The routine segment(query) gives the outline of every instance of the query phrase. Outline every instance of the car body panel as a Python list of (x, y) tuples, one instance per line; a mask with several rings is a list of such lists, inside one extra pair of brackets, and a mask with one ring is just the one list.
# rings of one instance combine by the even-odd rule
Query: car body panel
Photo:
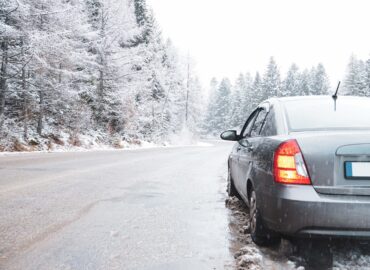
[[(296, 97), (294, 98), (274, 98), (262, 103), (256, 110), (269, 108), (270, 121), (274, 121), (274, 134), (269, 135), (246, 136), (236, 143), (229, 158), (229, 164), (234, 185), (244, 201), (248, 204), (248, 183), (252, 185), (257, 195), (257, 206), (267, 227), (282, 234), (300, 236), (310, 235), (347, 236), (370, 236), (370, 216), (368, 212), (370, 205), (370, 179), (346, 179), (344, 173), (344, 161), (370, 161), (370, 130), (324, 130), (294, 131), (290, 130), (284, 105), (286, 100), (302, 100), (309, 102), (328, 97)], [(295, 139), (301, 149), (311, 181), (313, 185), (284, 185), (275, 182), (273, 174), (273, 162), (275, 150), (283, 141)]]
[[(264, 219), (268, 227), (283, 234), (292, 235), (314, 235), (316, 230), (319, 235), (332, 235), (344, 236), (356, 235), (366, 237), (370, 232), (370, 215), (366, 215), (370, 206), (370, 198), (366, 196), (327, 195), (317, 193), (315, 189), (311, 186), (285, 185), (277, 185), (269, 192), (265, 192), (264, 199), (270, 203), (261, 205), (261, 210), (263, 213)], [(273, 205), (277, 207), (270, 207)]]
[(370, 162), (370, 155), (364, 153), (369, 152), (370, 131), (330, 131), (326, 132), (308, 132), (294, 135), (302, 151), (313, 186), (318, 192), (328, 194), (359, 195), (370, 195), (370, 179), (356, 180), (349, 180), (345, 178), (345, 172), (344, 165), (346, 161), (361, 162)]

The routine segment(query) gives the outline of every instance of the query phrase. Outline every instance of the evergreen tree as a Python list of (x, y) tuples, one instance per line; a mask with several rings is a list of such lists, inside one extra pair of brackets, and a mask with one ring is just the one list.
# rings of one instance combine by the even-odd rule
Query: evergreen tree
[(271, 57), (263, 78), (263, 99), (267, 99), (274, 96), (280, 96), (281, 94), (281, 83), (280, 74), (276, 63), (273, 57)]
[(202, 87), (199, 78), (196, 76), (191, 78), (189, 85), (189, 95), (188, 100), (189, 106), (188, 110), (189, 110), (188, 120), (186, 124), (189, 131), (190, 131), (193, 136), (198, 137), (201, 131), (202, 117), (205, 113), (204, 108), (204, 98), (202, 92)]
[(244, 85), (242, 95), (242, 100), (243, 106), (241, 114), (242, 114), (243, 121), (245, 121), (253, 109), (253, 105), (254, 106), (251, 102), (255, 96), (254, 97), (255, 93), (253, 91), (253, 84), (254, 80), (250, 73), (246, 73), (244, 77)]
[(207, 135), (208, 134), (213, 134), (215, 130), (215, 128), (217, 124), (217, 120), (215, 116), (215, 114), (217, 107), (216, 103), (218, 86), (219, 84), (216, 78), (212, 78), (210, 84), (209, 91), (209, 95), (207, 105), (208, 103), (204, 124), (204, 129)]
[(5, 0), (0, 2), (0, 77), (0, 128), (1, 130), (6, 118), (6, 103), (12, 93), (12, 90), (9, 84), (14, 84), (14, 78), (18, 76), (23, 63), (22, 60), (25, 60), (25, 48), (24, 41), (25, 43), (24, 34), (25, 34), (22, 30), (22, 18), (27, 15), (27, 6), (20, 6), (18, 2), (13, 0)]
[(264, 88), (265, 87), (261, 78), (260, 74), (257, 72), (254, 79), (251, 94), (251, 101), (250, 99), (251, 106), (251, 110), (255, 109), (259, 104), (261, 102), (267, 98), (266, 92)]
[(349, 95), (367, 96), (367, 82), (368, 78), (367, 71), (367, 65), (361, 60), (357, 60), (356, 56), (352, 55), (348, 64), (347, 69), (346, 75), (344, 81), (344, 85), (345, 93)]
[(232, 91), (230, 103), (230, 122), (233, 127), (239, 126), (243, 124), (244, 116), (243, 118), (244, 114), (243, 112), (245, 108), (244, 107), (244, 100), (242, 94), (243, 93), (245, 93), (246, 84), (244, 75), (243, 74), (239, 74)]
[(357, 91), (357, 86), (358, 74), (358, 62), (357, 58), (353, 55), (351, 55), (349, 62), (347, 66), (347, 70), (344, 81), (344, 87), (346, 94), (350, 95), (354, 95)]
[(368, 59), (365, 63), (365, 88), (364, 93), (365, 91), (365, 96), (370, 96), (370, 59)]
[(306, 69), (300, 74), (300, 78), (299, 93), (301, 95), (310, 95), (311, 91), (312, 83), (312, 77), (308, 69)]
[(284, 81), (283, 82), (283, 86), (281, 92), (281, 96), (293, 96), (300, 95), (302, 94), (301, 89), (301, 75), (300, 75), (298, 66), (296, 64), (292, 64), (290, 68), (287, 73), (287, 75)]
[(216, 93), (215, 106), (215, 113), (214, 111), (215, 123), (214, 130), (218, 133), (219, 133), (231, 126), (232, 126), (232, 123), (230, 123), (231, 103), (231, 84), (228, 78), (223, 78), (218, 88)]
[(314, 73), (313, 74), (312, 86), (311, 93), (314, 95), (328, 95), (330, 86), (329, 80), (324, 67), (323, 64), (319, 63), (316, 68)]
[(145, 0), (134, 0), (135, 11), (135, 15), (136, 21), (138, 26), (143, 26), (147, 24), (149, 20), (148, 17), (148, 12)]

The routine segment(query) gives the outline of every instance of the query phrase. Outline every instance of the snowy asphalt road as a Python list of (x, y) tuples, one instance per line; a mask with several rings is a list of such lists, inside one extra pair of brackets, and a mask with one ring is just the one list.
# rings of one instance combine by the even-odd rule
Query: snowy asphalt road
[(225, 185), (226, 159), (232, 144), (221, 142), (211, 142), (215, 145), (208, 147), (188, 147), (145, 149), (132, 151), (104, 151), (72, 153), (44, 153), (4, 156), (0, 156), (0, 269), (48, 269), (224, 269), (233, 268), (232, 244), (229, 227), (229, 211), (225, 206)]
[[(274, 248), (259, 248), (252, 243), (248, 231), (248, 212), (244, 205), (235, 198), (229, 199), (225, 208), (226, 160), (232, 144), (213, 141), (210, 147), (185, 147), (144, 149), (129, 151), (101, 151), (66, 153), (41, 153), (0, 156), (0, 270), (92, 270), (131, 269), (146, 270), (231, 269), (244, 270), (271, 269), (276, 270), (305, 269), (299, 265), (305, 265), (307, 269), (324, 269), (321, 264), (318, 268), (305, 263), (303, 254), (294, 253), (291, 245), (286, 241)], [(333, 259), (332, 269), (370, 269), (370, 242), (341, 241), (333, 243), (322, 249), (331, 251)], [(315, 266), (317, 251), (311, 252)], [(303, 251), (311, 250), (304, 246)]]

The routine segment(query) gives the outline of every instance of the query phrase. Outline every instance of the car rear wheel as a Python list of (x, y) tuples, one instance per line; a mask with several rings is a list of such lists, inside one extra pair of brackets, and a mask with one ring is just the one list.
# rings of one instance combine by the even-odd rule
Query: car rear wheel
[(240, 199), (240, 197), (236, 189), (233, 181), (231, 175), (231, 170), (232, 169), (228, 168), (228, 172), (227, 185), (227, 190), (228, 196), (232, 197), (233, 196), (238, 197), (236, 198)]
[(278, 244), (280, 241), (280, 237), (275, 233), (267, 229), (264, 225), (262, 221), (262, 219), (257, 207), (257, 199), (255, 191), (252, 188), (250, 195), (249, 201), (250, 219), (250, 229), (251, 237), (254, 243), (261, 246), (268, 246)]

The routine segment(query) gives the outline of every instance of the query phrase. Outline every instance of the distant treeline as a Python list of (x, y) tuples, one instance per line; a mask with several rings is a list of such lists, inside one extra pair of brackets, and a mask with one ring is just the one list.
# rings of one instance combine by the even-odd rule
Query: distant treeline
[[(224, 78), (219, 83), (216, 79), (212, 79), (210, 86), (210, 96), (204, 124), (205, 133), (209, 134), (218, 135), (223, 129), (239, 126), (244, 123), (251, 112), (260, 102), (271, 97), (297, 96), (304, 95), (325, 95), (330, 94), (330, 83), (324, 66), (320, 62), (315, 68), (300, 70), (296, 64), (292, 64), (284, 78), (282, 78), (277, 65), (272, 56), (262, 77), (258, 72), (252, 77), (250, 73), (244, 74), (240, 74), (235, 82), (232, 84), (228, 78)], [(353, 55), (350, 59), (340, 93), (347, 95), (370, 96), (370, 60), (365, 61), (359, 60)]]

